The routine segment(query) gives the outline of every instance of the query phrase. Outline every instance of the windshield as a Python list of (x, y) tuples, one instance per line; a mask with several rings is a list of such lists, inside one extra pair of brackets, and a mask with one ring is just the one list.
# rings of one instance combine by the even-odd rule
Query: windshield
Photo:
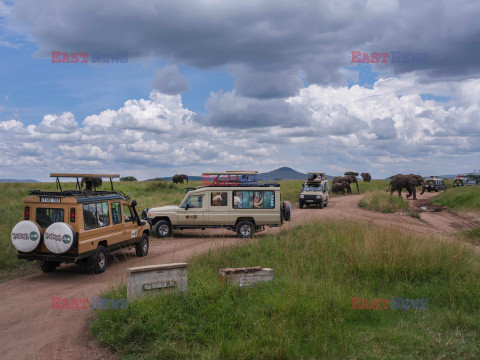
[(305, 185), (303, 191), (307, 192), (308, 191), (322, 191), (322, 187), (321, 186), (317, 186)]

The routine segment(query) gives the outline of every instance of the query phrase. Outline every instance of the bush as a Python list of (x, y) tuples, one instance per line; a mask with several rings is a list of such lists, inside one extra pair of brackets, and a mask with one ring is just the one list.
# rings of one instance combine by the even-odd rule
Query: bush
[(155, 181), (149, 182), (147, 186), (146, 185), (146, 190), (149, 191), (153, 192), (162, 190), (167, 189), (172, 189), (177, 187), (172, 183), (164, 180), (158, 180), (160, 181)]
[(384, 213), (407, 212), (409, 208), (408, 202), (402, 198), (395, 195), (391, 195), (385, 192), (381, 191), (376, 191), (365, 194), (358, 205), (364, 209), (376, 211)]
[(131, 176), (127, 176), (126, 177), (122, 177), (121, 176), (120, 181), (138, 181), (135, 177)]

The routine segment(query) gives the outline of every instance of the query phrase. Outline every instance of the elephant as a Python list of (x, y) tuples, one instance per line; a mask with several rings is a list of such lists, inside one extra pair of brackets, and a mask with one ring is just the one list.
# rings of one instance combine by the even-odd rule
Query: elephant
[[(356, 184), (358, 193), (359, 193), (359, 188), (358, 181), (356, 177), (357, 176), (349, 175), (345, 175), (347, 176), (339, 177), (335, 177), (332, 182), (332, 186), (336, 183), (345, 181), (349, 183), (350, 184), (354, 183)], [(351, 190), (350, 185), (348, 190), (347, 188), (347, 192), (351, 194)]]
[(368, 173), (361, 173), (361, 176), (364, 182), (370, 182), (371, 180), (371, 175)]
[(84, 184), (86, 190), (90, 190), (90, 191), (94, 188), (98, 188), (102, 186), (102, 179), (98, 177), (83, 177), (81, 181), (80, 187), (83, 188)]
[(343, 181), (341, 182), (338, 181), (332, 185), (332, 191), (335, 192), (333, 193), (342, 192), (343, 195), (345, 195), (345, 190), (347, 190), (347, 192), (351, 193), (351, 190), (350, 183), (346, 181)]
[(416, 186), (424, 186), (425, 182), (422, 176), (414, 174), (405, 175), (401, 174), (396, 174), (390, 182), (389, 189), (392, 195), (394, 191), (398, 191), (398, 196), (401, 197), (401, 192), (404, 187), (408, 191), (407, 198), (413, 195), (413, 200), (416, 200)]
[(173, 183), (177, 184), (178, 183), (184, 183), (185, 180), (188, 184), (188, 176), (184, 174), (176, 174), (176, 175), (172, 177), (172, 179)]

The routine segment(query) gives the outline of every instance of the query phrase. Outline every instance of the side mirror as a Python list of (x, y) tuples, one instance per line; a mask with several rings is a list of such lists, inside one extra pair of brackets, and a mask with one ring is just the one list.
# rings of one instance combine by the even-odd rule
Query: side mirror
[(188, 201), (185, 206), (185, 210), (188, 210), (189, 208), (190, 207)]

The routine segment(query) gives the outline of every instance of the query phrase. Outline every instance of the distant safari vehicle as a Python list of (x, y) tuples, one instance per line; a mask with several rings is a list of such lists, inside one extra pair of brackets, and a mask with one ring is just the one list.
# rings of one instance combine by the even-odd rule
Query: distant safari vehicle
[(437, 177), (433, 176), (426, 179), (425, 180), (425, 184), (423, 188), (422, 194), (426, 191), (430, 192), (433, 191), (437, 192), (441, 190), (446, 190), (447, 186), (443, 180)]
[[(58, 191), (32, 190), (24, 200), (23, 220), (14, 226), (11, 236), (12, 242), (18, 251), (17, 258), (31, 261), (36, 260), (40, 262), (41, 269), (45, 272), (54, 271), (62, 262), (82, 264), (95, 273), (102, 273), (107, 267), (107, 253), (119, 250), (135, 247), (137, 256), (147, 256), (149, 248), (149, 225), (140, 219), (135, 208), (136, 201), (130, 202), (127, 195), (113, 190), (112, 178), (119, 178), (117, 174), (50, 174), (56, 178)], [(58, 178), (76, 178), (76, 190), (63, 190)], [(101, 186), (102, 178), (110, 178), (111, 191), (96, 191)]]
[(145, 209), (142, 213), (142, 218), (148, 221), (157, 237), (163, 238), (172, 235), (173, 230), (191, 229), (224, 228), (235, 231), (240, 238), (251, 237), (255, 232), (263, 230), (265, 226), (278, 227), (285, 221), (290, 221), (291, 204), (287, 201), (281, 202), (280, 184), (261, 184), (255, 179), (256, 171), (231, 171), (216, 173), (203, 173), (202, 178), (202, 187), (187, 189), (187, 193), (179, 206), (167, 206)]
[(465, 182), (465, 186), (473, 186), (477, 185), (477, 180), (473, 179), (469, 179)]
[(301, 209), (305, 205), (309, 206), (314, 205), (319, 207), (322, 209), (323, 207), (328, 205), (329, 193), (329, 184), (324, 172), (308, 172), (308, 177), (302, 187), (299, 197), (299, 206)]

